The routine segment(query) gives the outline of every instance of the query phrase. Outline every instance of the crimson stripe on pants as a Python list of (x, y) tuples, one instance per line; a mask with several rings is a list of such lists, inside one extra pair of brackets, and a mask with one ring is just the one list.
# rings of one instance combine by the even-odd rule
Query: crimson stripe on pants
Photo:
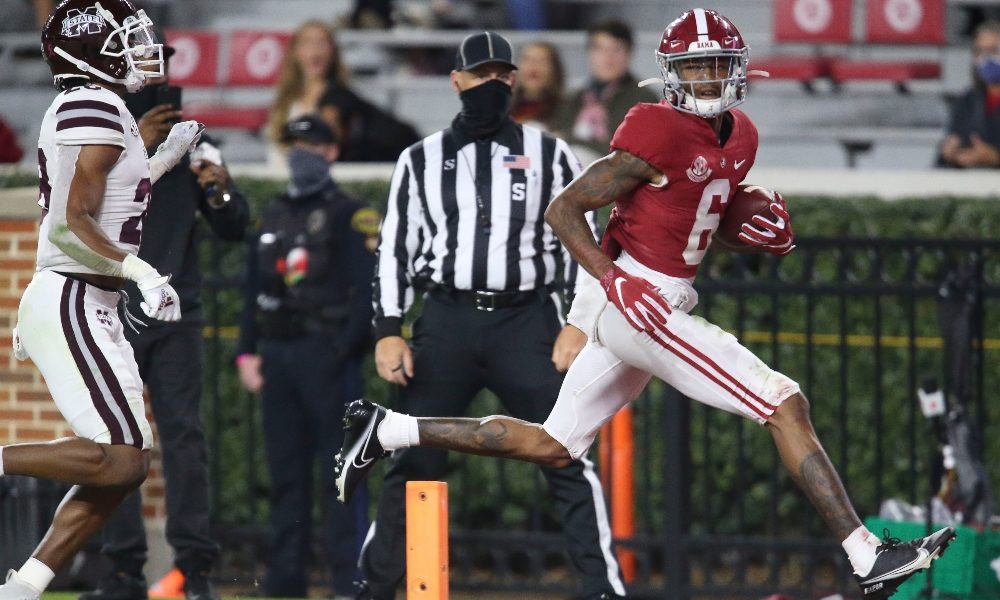
[(113, 398), (120, 410), (131, 435), (132, 439), (131, 445), (142, 449), (143, 441), (138, 424), (131, 411), (124, 393), (114, 371), (99, 347), (90, 330), (86, 316), (84, 300), (85, 284), (80, 284), (80, 291), (77, 297), (76, 311), (83, 339), (91, 353), (95, 362), (98, 367)]
[(60, 315), (63, 332), (77, 367), (84, 380), (91, 397), (92, 402), (101, 418), (109, 430), (112, 444), (124, 444), (124, 432), (119, 422), (107, 406), (93, 373), (84, 356), (71, 322), (70, 313), (71, 293), (77, 282), (67, 279), (63, 287), (60, 305)]
[[(738, 393), (728, 385), (710, 372), (704, 367), (696, 362), (691, 358), (655, 335), (650, 335), (659, 345), (684, 361), (700, 372), (721, 388), (735, 397), (742, 403), (753, 411), (764, 420), (768, 419), (770, 415), (748, 401), (743, 395)], [(671, 340), (676, 340), (689, 347), (689, 346), (671, 332), (666, 333), (671, 336)], [(716, 366), (710, 361), (706, 361), (714, 366)]]

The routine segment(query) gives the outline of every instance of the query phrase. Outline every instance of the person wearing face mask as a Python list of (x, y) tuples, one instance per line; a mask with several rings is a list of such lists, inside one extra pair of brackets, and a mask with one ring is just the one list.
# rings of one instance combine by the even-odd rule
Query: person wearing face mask
[[(201, 278), (197, 248), (204, 222), (215, 236), (227, 242), (242, 242), (249, 222), (249, 204), (231, 180), (220, 152), (205, 135), (196, 150), (152, 185), (152, 199), (142, 221), (143, 240), (137, 255), (161, 272), (173, 274), (170, 282), (179, 295), (182, 319), (171, 323), (147, 317), (139, 311), (130, 311), (142, 324), (124, 329), (149, 394), (149, 401), (158, 429), (166, 491), (166, 537), (175, 554), (175, 567), (185, 576), (184, 592), (187, 600), (214, 600), (218, 598), (208, 575), (219, 555), (219, 547), (210, 535), (207, 448), (200, 413), (202, 385), (202, 339)], [(145, 600), (148, 586), (142, 572), (148, 553), (139, 491), (125, 499), (104, 527), (102, 551), (113, 567), (94, 590), (81, 595), (79, 600)], [(160, 102), (169, 77), (169, 58), (175, 50), (165, 43), (163, 53), (166, 60), (165, 77), (149, 78), (143, 90), (125, 97), (125, 106), (137, 122), (140, 137), (150, 156), (166, 138), (174, 123), (181, 119), (182, 107)], [(130, 299), (143, 298), (134, 281), (124, 288)], [(162, 31), (156, 30), (157, 38), (164, 40)]]
[(371, 295), (375, 245), (381, 215), (343, 192), (329, 175), (340, 150), (335, 132), (318, 116), (308, 115), (290, 121), (284, 128), (281, 141), (288, 145), (287, 161), (291, 177), (287, 192), (272, 200), (263, 211), (260, 232), (250, 240), (237, 364), (242, 383), (248, 391), (261, 394), (265, 450), (271, 481), (270, 504), (270, 557), (261, 592), (263, 596), (288, 598), (307, 596), (311, 535), (314, 465), (321, 460), (323, 510), (326, 522), (327, 559), (335, 599), (352, 596), (357, 564), (356, 519), (349, 509), (336, 501), (332, 457), (341, 444), (344, 404), (362, 396), (361, 360), (370, 347)]
[[(376, 337), (375, 361), (379, 376), (398, 387), (396, 409), (415, 415), (464, 415), (474, 397), (484, 388), (493, 391), (512, 416), (536, 422), (548, 414), (561, 386), (562, 375), (586, 342), (585, 333), (563, 322), (564, 301), (577, 291), (579, 268), (542, 218), (549, 203), (582, 169), (565, 141), (531, 126), (510, 119), (516, 70), (508, 40), (487, 30), (465, 37), (458, 50), (451, 80), (462, 107), (449, 128), (426, 137), (401, 153), (392, 179), (386, 215), (381, 231), (373, 289)], [(542, 469), (562, 518), (572, 564), (580, 580), (584, 599), (616, 598), (626, 593), (612, 551), (603, 493), (590, 461), (584, 458), (561, 468)], [(408, 480), (437, 480), (446, 476), (446, 452), (416, 447), (395, 453), (381, 489), (376, 520), (371, 526), (360, 562), (365, 581), (360, 597), (391, 600), (405, 574), (405, 485)], [(402, 336), (402, 323), (419, 292), (424, 302), (409, 342)], [(341, 501), (349, 502), (356, 486), (338, 480)]]
[(977, 26), (973, 41), (973, 73), (974, 85), (953, 103), (947, 133), (940, 147), (938, 166), (961, 168), (1000, 168), (1000, 93), (1000, 21), (987, 21)]

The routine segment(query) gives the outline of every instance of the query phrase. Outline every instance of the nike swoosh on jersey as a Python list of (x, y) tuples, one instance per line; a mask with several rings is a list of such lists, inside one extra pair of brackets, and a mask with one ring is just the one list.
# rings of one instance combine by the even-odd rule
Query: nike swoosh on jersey
[(746, 161), (746, 159), (742, 159), (744, 160), (734, 161), (734, 168), (737, 170), (741, 168)]

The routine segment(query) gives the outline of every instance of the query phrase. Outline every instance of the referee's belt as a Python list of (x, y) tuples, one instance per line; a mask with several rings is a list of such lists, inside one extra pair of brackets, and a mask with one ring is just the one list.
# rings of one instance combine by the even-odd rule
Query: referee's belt
[(549, 291), (546, 287), (523, 291), (462, 290), (437, 287), (431, 290), (432, 295), (449, 298), (460, 304), (473, 306), (477, 311), (492, 312), (496, 310), (521, 306), (535, 302), (548, 295)]

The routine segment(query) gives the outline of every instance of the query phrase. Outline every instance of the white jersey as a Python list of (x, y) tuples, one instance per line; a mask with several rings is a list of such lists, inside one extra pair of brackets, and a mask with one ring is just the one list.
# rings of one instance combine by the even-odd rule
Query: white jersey
[(39, 204), (43, 209), (35, 271), (51, 270), (64, 272), (101, 274), (68, 256), (47, 238), (54, 221), (64, 221), (70, 185), (74, 176), (79, 147), (87, 145), (111, 145), (123, 148), (121, 156), (108, 174), (103, 203), (94, 218), (107, 237), (123, 251), (136, 254), (140, 243), (142, 223), (150, 197), (151, 186), (147, 154), (135, 121), (119, 96), (107, 89), (93, 85), (84, 85), (59, 93), (44, 116), (39, 137), (39, 165), (40, 187)]

